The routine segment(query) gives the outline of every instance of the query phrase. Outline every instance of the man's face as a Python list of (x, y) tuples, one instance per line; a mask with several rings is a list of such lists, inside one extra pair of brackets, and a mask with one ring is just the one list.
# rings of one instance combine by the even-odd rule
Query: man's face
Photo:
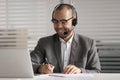
[(54, 16), (53, 17), (55, 22), (54, 23), (54, 28), (55, 30), (61, 38), (67, 38), (65, 37), (69, 36), (68, 34), (67, 36), (63, 34), (65, 33), (63, 32), (67, 32), (72, 30), (73, 26), (72, 25), (72, 21), (73, 17), (72, 14), (72, 10), (69, 10), (65, 8), (64, 9), (55, 11)]

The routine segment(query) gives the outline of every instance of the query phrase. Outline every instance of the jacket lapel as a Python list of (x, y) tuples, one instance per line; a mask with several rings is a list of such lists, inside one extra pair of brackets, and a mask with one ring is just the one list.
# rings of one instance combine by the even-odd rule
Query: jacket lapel
[(73, 40), (71, 46), (71, 51), (69, 60), (69, 64), (73, 64), (74, 65), (76, 61), (76, 57), (77, 57), (79, 52), (81, 49), (80, 43), (78, 39), (77, 34), (74, 34)]
[(56, 35), (55, 42), (55, 46), (54, 50), (55, 48), (55, 53), (57, 58), (60, 69), (60, 71), (63, 71), (62, 65), (61, 54), (61, 43), (60, 43), (58, 35)]

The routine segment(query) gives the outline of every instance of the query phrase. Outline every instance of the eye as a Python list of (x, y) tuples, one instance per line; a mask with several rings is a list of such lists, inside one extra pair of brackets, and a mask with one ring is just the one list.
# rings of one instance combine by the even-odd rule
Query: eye
[(66, 24), (67, 22), (67, 20), (60, 20), (60, 21), (62, 24)]
[(56, 24), (59, 22), (58, 20), (54, 19), (51, 20), (51, 21)]

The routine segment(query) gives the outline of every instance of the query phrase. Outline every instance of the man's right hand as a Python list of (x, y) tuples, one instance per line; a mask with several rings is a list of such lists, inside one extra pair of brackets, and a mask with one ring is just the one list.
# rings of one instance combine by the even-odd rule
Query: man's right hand
[(44, 64), (40, 65), (40, 66), (38, 70), (38, 72), (40, 72), (42, 74), (48, 74), (53, 73), (54, 67), (52, 64)]

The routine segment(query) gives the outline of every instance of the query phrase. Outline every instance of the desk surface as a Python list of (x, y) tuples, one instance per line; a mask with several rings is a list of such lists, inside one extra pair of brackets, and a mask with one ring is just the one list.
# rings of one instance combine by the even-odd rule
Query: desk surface
[[(56, 76), (42, 75), (36, 76), (33, 78), (0, 78), (0, 80), (82, 80), (80, 79), (85, 80), (120, 80), (120, 74), (118, 74), (114, 73), (116, 74), (108, 73), (104, 73), (106, 74), (99, 73), (101, 74), (92, 74), (89, 76), (85, 76), (83, 75), (88, 75), (86, 74), (81, 74), (82, 76), (80, 77), (60, 77)], [(92, 75), (92, 76), (91, 77), (91, 75)]]

